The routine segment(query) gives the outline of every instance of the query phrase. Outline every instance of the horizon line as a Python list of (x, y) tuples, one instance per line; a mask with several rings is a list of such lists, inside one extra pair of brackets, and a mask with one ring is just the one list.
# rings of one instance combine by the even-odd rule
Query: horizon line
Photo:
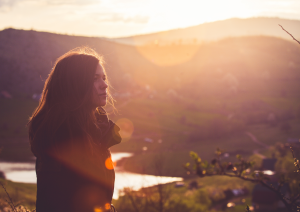
[(1, 29), (0, 30), (1, 31), (7, 30), (9, 29), (20, 30), (29, 31), (33, 31), (45, 33), (50, 33), (54, 34), (72, 36), (81, 37), (100, 38), (110, 40), (126, 38), (142, 36), (154, 34), (159, 33), (172, 31), (176, 30), (185, 29), (192, 27), (196, 27), (202, 25), (212, 23), (225, 21), (233, 19), (244, 19), (242, 20), (259, 18), (268, 19), (278, 19), (294, 21), (300, 21), (300, 19), (296, 19), (284, 18), (276, 16), (253, 16), (251, 17), (245, 18), (235, 17), (213, 21), (200, 23), (200, 24), (183, 27), (168, 29), (160, 31), (155, 31), (147, 33), (139, 34), (134, 34), (126, 36), (118, 37), (95, 36), (93, 35), (76, 34), (72, 33), (50, 31), (46, 31), (33, 28), (33, 27), (29, 29), (27, 28), (18, 28), (10, 26), (5, 27)]

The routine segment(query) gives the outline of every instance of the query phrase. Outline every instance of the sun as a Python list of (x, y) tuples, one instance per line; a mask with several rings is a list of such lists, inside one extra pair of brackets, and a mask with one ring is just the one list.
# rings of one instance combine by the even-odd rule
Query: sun
[(150, 16), (149, 26), (155, 26), (160, 29), (165, 29), (182, 28), (196, 25), (201, 24), (207, 22), (211, 22), (236, 17), (246, 17), (251, 16), (253, 8), (248, 5), (245, 1), (233, 0), (209, 0), (211, 1), (203, 0), (188, 0), (182, 1), (166, 0), (162, 1), (156, 0), (152, 0), (150, 4), (146, 7), (142, 9), (142, 12)]

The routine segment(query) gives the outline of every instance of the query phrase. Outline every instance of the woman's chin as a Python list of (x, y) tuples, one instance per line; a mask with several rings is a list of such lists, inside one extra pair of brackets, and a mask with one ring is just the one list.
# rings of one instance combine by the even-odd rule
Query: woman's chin
[(103, 107), (104, 106), (108, 103), (106, 102), (108, 101), (104, 100), (99, 102), (99, 106)]

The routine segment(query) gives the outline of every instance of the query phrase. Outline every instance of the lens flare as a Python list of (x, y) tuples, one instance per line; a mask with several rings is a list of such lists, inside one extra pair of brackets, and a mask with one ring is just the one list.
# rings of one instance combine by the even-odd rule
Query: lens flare
[(111, 208), (111, 205), (108, 203), (105, 204), (105, 209), (108, 210)]
[(124, 118), (120, 119), (115, 123), (120, 127), (120, 132), (119, 132), (122, 138), (125, 139), (125, 140), (130, 138), (134, 130), (134, 126), (132, 122), (128, 119)]
[(102, 212), (103, 211), (101, 207), (95, 207), (94, 210), (94, 212)]
[(114, 168), (116, 164), (116, 163), (113, 162), (111, 158), (112, 157), (110, 157), (106, 159), (105, 164), (106, 168), (110, 170), (114, 169)]

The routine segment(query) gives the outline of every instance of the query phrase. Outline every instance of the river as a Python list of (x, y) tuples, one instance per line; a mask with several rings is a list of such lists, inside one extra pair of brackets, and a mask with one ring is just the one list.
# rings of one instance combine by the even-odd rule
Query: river
[[(137, 190), (143, 187), (147, 187), (155, 185), (159, 183), (167, 183), (179, 181), (183, 180), (182, 178), (174, 177), (163, 177), (151, 175), (146, 175), (129, 172), (125, 171), (120, 167), (116, 166), (115, 169), (116, 174), (114, 195), (113, 196), (114, 199), (118, 199), (120, 193), (124, 188), (128, 187), (134, 190)], [(31, 183), (36, 183), (35, 163), (31, 163), (27, 162), (26, 163), (16, 162), (3, 162), (3, 160), (0, 164), (0, 170), (5, 173), (6, 179), (10, 180), (14, 182)], [(112, 153), (112, 160), (116, 162), (123, 158), (131, 157), (133, 155), (130, 153)]]

